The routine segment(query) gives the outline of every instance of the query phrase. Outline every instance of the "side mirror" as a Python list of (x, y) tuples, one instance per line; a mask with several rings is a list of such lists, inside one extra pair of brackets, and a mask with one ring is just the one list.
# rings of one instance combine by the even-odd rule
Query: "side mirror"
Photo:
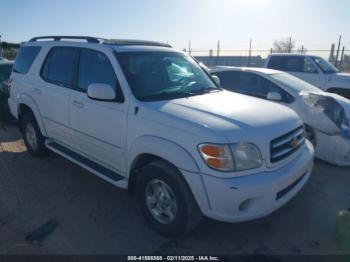
[(116, 93), (112, 86), (111, 86), (107, 84), (97, 83), (93, 83), (95, 84), (90, 84), (88, 87), (87, 94), (90, 99), (102, 101), (110, 101), (115, 100), (116, 96)]
[(277, 101), (281, 101), (282, 99), (282, 97), (280, 93), (276, 92), (270, 92), (267, 94), (267, 98), (268, 100)]
[(220, 85), (220, 80), (218, 76), (214, 75), (212, 75), (213, 80), (217, 83), (216, 84)]

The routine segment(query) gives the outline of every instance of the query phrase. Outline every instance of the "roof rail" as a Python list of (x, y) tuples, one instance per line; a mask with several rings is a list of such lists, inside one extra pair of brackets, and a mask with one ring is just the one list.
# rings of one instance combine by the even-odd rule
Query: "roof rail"
[(152, 46), (171, 47), (172, 47), (170, 44), (166, 43), (159, 42), (153, 41), (142, 40), (124, 39), (108, 39), (110, 40), (105, 40), (104, 39), (103, 44), (116, 45), (135, 45)]
[(100, 41), (101, 39), (95, 37), (83, 36), (42, 36), (40, 37), (35, 37), (29, 40), (29, 42), (35, 42), (39, 40), (47, 39), (51, 39), (54, 41), (60, 41), (63, 39), (72, 39), (85, 40), (89, 43), (100, 43)]

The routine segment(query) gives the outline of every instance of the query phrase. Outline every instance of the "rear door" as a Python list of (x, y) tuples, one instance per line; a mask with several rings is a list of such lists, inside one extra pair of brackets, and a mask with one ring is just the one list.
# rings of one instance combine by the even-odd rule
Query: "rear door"
[(268, 68), (284, 71), (289, 73), (311, 84), (323, 89), (325, 84), (325, 77), (324, 75), (310, 58), (305, 56), (272, 56), (269, 61)]
[[(122, 174), (125, 168), (125, 157), (127, 106), (124, 100), (118, 80), (109, 58), (102, 52), (95, 50), (82, 48), (80, 54), (79, 67), (76, 84), (76, 89), (72, 91), (70, 116), (72, 132), (73, 145), (75, 149), (91, 159), (96, 160), (105, 166), (115, 170), (117, 172)], [(90, 99), (87, 95), (88, 86), (94, 83), (101, 83), (111, 85), (115, 90), (118, 98), (114, 101), (99, 101)]]
[(79, 49), (74, 47), (53, 47), (48, 54), (42, 67), (41, 72), (41, 81), (34, 87), (33, 94), (40, 110), (48, 136), (62, 143), (69, 145), (71, 144), (70, 123), (69, 115), (70, 105), (70, 97), (74, 83), (75, 77), (75, 73), (77, 69), (78, 53)]

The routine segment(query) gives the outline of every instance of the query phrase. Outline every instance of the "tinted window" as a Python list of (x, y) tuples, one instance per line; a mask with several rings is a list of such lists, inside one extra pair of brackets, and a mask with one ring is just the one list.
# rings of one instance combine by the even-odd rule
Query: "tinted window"
[(42, 70), (42, 74), (43, 78), (49, 81), (67, 86), (73, 86), (74, 81), (74, 77), (76, 69), (78, 53), (78, 49), (76, 48), (62, 47), (52, 48), (45, 62), (44, 66)]
[[(260, 98), (266, 99), (269, 92), (276, 92), (280, 94), (282, 98), (282, 102), (288, 103), (293, 100), (292, 96), (282, 89), (270, 81), (265, 78), (258, 75), (252, 73), (235, 71), (230, 72), (222, 72), (218, 75), (220, 78), (223, 73), (225, 73), (225, 78), (223, 79), (225, 83), (222, 85), (225, 89), (236, 92)], [(221, 83), (221, 77), (220, 81)]]
[(285, 62), (283, 58), (284, 57), (272, 56), (270, 59), (267, 67), (271, 69), (280, 70), (282, 70), (282, 72), (285, 68), (284, 63), (285, 65), (284, 61)]
[(224, 88), (229, 90), (234, 89), (233, 84), (233, 82), (232, 77), (235, 72), (225, 71), (221, 71), (223, 72), (215, 72), (211, 75), (215, 75), (219, 77), (220, 81), (220, 85)]
[(100, 52), (92, 50), (86, 49), (82, 49), (80, 57), (79, 69), (78, 78), (78, 89), (85, 92), (87, 91), (89, 85), (95, 83), (100, 83), (107, 84), (113, 87), (116, 91), (117, 101), (121, 102), (124, 100), (120, 86), (113, 68), (107, 56)]
[(9, 80), (11, 74), (12, 68), (12, 66), (10, 65), (0, 65), (0, 83), (3, 82), (5, 82)]
[(24, 74), (28, 73), (29, 70), (39, 52), (41, 48), (42, 47), (37, 47), (34, 46), (30, 47), (22, 47), (17, 55), (14, 66), (14, 72)]
[(269, 68), (283, 71), (294, 72), (315, 73), (317, 73), (317, 70), (313, 63), (307, 57), (297, 56), (272, 56), (269, 62), (268, 67)]
[(95, 83), (100, 83), (107, 84), (115, 88), (117, 80), (113, 69), (111, 64), (106, 56), (102, 53), (91, 50), (83, 49), (81, 52), (79, 68), (78, 81), (78, 88), (83, 91), (86, 91), (89, 85)]

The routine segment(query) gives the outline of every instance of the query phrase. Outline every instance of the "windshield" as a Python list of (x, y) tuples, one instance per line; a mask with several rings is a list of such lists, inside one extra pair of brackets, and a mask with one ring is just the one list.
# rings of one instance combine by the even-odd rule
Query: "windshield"
[(271, 77), (278, 82), (285, 85), (286, 86), (295, 91), (298, 93), (302, 91), (309, 91), (318, 92), (322, 91), (322, 90), (300, 79), (289, 74), (283, 73), (279, 73), (275, 74), (272, 74)]
[(220, 89), (195, 61), (185, 54), (173, 52), (123, 52), (117, 54), (117, 58), (122, 68), (134, 95), (140, 100), (144, 101), (161, 100), (197, 95)]
[(330, 63), (324, 59), (319, 57), (312, 57), (312, 58), (314, 61), (321, 69), (324, 73), (337, 73), (339, 70), (334, 66)]

